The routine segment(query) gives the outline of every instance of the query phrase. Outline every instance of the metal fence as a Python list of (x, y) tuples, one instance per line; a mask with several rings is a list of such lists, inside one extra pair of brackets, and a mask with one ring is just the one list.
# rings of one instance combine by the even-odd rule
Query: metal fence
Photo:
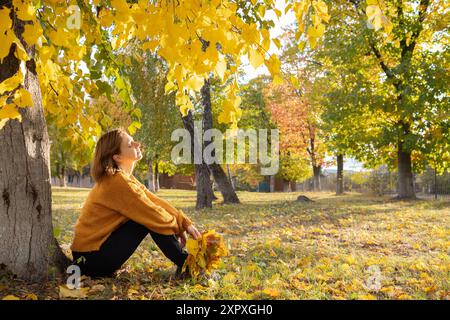
[[(376, 170), (366, 171), (344, 171), (344, 191), (349, 192), (353, 191), (365, 193), (369, 193), (379, 195), (393, 195), (397, 194), (397, 172), (389, 171), (384, 166)], [(418, 198), (429, 199), (450, 199), (450, 173), (446, 172), (440, 175), (433, 169), (428, 168), (425, 172), (413, 175), (413, 181), (416, 194)], [(334, 192), (336, 189), (336, 172), (325, 172), (321, 177), (321, 190)]]

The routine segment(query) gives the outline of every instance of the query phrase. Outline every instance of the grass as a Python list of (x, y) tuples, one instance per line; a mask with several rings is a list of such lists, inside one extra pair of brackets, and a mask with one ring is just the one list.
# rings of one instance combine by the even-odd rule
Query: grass
[[(425, 200), (407, 201), (394, 201), (388, 198), (354, 194), (336, 196), (330, 193), (303, 193), (316, 201), (312, 203), (301, 203), (294, 201), (300, 193), (261, 193), (239, 192), (242, 205), (225, 205), (217, 203), (212, 210), (195, 211), (195, 192), (180, 190), (161, 190), (160, 195), (185, 212), (202, 231), (213, 229), (222, 234), (229, 248), (230, 253), (210, 279), (175, 281), (172, 276), (175, 270), (173, 264), (163, 256), (149, 235), (143, 242), (116, 277), (98, 280), (84, 279), (84, 287), (91, 288), (86, 299), (450, 299), (450, 260), (449, 256), (450, 238), (450, 202)], [(53, 214), (55, 233), (64, 250), (68, 252), (73, 236), (73, 227), (89, 189), (67, 188), (53, 188)], [(23, 299), (30, 292), (40, 299), (57, 299), (59, 282), (53, 281), (42, 287), (33, 287), (4, 277), (0, 282), (0, 297), (11, 294)]]

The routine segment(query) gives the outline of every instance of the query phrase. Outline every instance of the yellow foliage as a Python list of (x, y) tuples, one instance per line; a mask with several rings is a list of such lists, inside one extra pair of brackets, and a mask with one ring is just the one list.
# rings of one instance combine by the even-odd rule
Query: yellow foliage
[(277, 289), (267, 288), (262, 291), (262, 292), (270, 296), (275, 298), (280, 296), (280, 291)]
[(7, 30), (9, 30), (12, 26), (12, 21), (9, 15), (10, 15), (10, 9), (5, 7), (4, 6), (1, 10), (0, 8), (0, 34), (2, 34)]
[(182, 269), (184, 271), (188, 268), (191, 275), (195, 278), (203, 271), (208, 274), (220, 264), (221, 257), (228, 255), (228, 251), (223, 241), (223, 237), (219, 235), (213, 230), (204, 232), (201, 237), (196, 240), (192, 239), (187, 239), (186, 248), (189, 254)]
[(26, 295), (25, 298), (27, 300), (38, 300), (38, 298), (35, 294), (31, 293), (30, 293)]
[(34, 24), (31, 24), (33, 25), (28, 24), (24, 26), (24, 31), (22, 34), (23, 38), (27, 44), (28, 46), (32, 46), (36, 44), (43, 33), (43, 31), (41, 27), (38, 23)]
[(74, 289), (70, 289), (65, 285), (60, 285), (59, 288), (59, 297), (62, 298), (86, 298), (89, 290), (89, 288), (84, 288)]
[(10, 29), (0, 33), (0, 44), (1, 42), (0, 51), (0, 63), (2, 63), (4, 58), (9, 54), (10, 48), (12, 44), (16, 38), (13, 31)]
[(6, 104), (0, 108), (0, 119), (17, 119), (20, 121), (22, 120), (21, 116), (17, 109), (15, 104)]
[(35, 14), (36, 10), (31, 1), (29, 0), (13, 0), (13, 5), (15, 8), (15, 12), (18, 18), (21, 20), (25, 21), (32, 20), (35, 18)]
[(33, 105), (31, 94), (26, 90), (22, 88), (15, 92), (13, 102), (19, 107), (32, 107)]
[(11, 91), (18, 87), (23, 81), (24, 78), (22, 73), (19, 68), (17, 73), (13, 76), (7, 79), (0, 83), (0, 95), (6, 92)]
[(254, 49), (251, 46), (249, 49), (249, 60), (254, 69), (257, 69), (260, 65), (264, 63), (264, 57), (259, 51)]
[(359, 294), (358, 299), (363, 300), (377, 300), (377, 297), (371, 294), (368, 294), (364, 295), (360, 295)]

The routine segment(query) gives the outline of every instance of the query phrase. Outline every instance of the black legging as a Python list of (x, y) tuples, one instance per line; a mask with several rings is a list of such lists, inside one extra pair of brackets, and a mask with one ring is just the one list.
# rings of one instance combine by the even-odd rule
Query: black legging
[[(86, 252), (72, 252), (74, 263), (80, 267), (81, 273), (87, 276), (96, 277), (112, 276), (114, 272), (118, 270), (128, 259), (133, 253), (149, 232), (157, 245), (162, 250), (163, 254), (179, 267), (182, 267), (188, 255), (188, 254), (181, 246), (175, 235), (162, 235), (148, 229), (144, 226), (130, 220), (125, 223), (113, 232), (101, 246), (98, 251)], [(79, 258), (84, 257), (84, 259)]]

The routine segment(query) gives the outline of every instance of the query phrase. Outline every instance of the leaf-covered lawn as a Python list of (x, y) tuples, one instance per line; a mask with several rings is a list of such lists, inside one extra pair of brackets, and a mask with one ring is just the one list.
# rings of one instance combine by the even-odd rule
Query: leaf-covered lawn
[[(239, 192), (242, 205), (221, 205), (217, 203), (212, 210), (194, 211), (195, 191), (163, 190), (158, 194), (185, 211), (202, 231), (213, 229), (224, 236), (230, 253), (210, 279), (192, 280), (173, 280), (175, 266), (166, 259), (148, 236), (116, 277), (98, 280), (84, 279), (86, 299), (449, 299), (450, 295), (450, 202), (425, 200), (405, 202), (357, 194), (350, 194), (338, 197), (330, 193), (302, 193), (312, 198), (316, 202), (307, 204), (294, 201), (300, 193), (259, 193)], [(53, 216), (56, 236), (67, 251), (73, 236), (73, 227), (89, 189), (53, 188)], [(36, 298), (29, 294), (35, 294), (38, 299), (58, 299), (61, 281), (53, 281), (44, 286), (27, 285), (4, 274), (0, 280), (0, 297), (11, 295), (21, 298)]]

